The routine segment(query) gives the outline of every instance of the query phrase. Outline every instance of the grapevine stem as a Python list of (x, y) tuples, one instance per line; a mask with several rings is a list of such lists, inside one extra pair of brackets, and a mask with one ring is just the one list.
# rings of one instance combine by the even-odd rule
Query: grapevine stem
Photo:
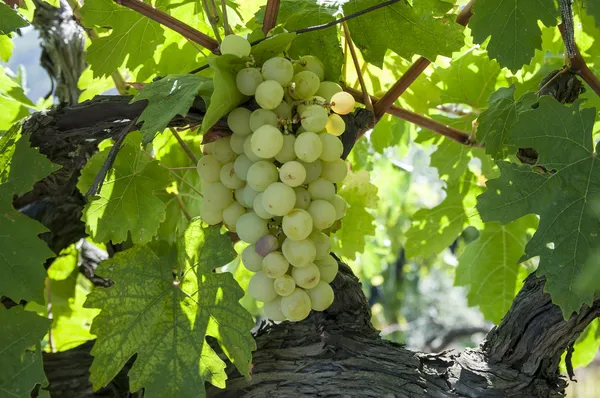
[(229, 35), (234, 33), (228, 21), (228, 16), (226, 0), (221, 0), (221, 4), (223, 20), (223, 24), (225, 33), (225, 35)]
[(177, 132), (174, 128), (170, 128), (170, 130), (178, 142), (179, 144), (188, 156), (193, 162), (194, 164), (198, 164), (198, 159), (193, 152)]
[[(571, 69), (579, 74), (594, 91), (598, 95), (600, 96), (600, 79), (590, 70), (582, 56), (578, 48), (576, 43), (574, 43), (574, 56), (571, 60)], [(565, 27), (562, 23), (558, 26), (564, 41), (568, 40), (566, 36)]]
[(373, 105), (369, 96), (360, 65), (353, 42), (352, 41), (348, 27), (345, 21), (342, 24), (346, 42), (352, 58), (358, 78), (363, 95), (363, 102), (368, 110), (373, 110)]
[[(203, 196), (200, 191), (197, 190), (193, 185), (188, 182), (182, 177), (177, 174), (173, 170), (166, 167), (159, 161), (159, 164), (166, 169), (174, 176), (189, 187), (201, 197), (203, 197)], [(143, 149), (140, 150), (149, 157), (154, 160), (156, 160), (152, 155)]]
[(176, 198), (178, 202), (180, 208), (189, 222), (192, 218), (184, 203), (183, 202), (182, 197), (181, 199), (180, 195), (176, 195)]
[(268, 0), (267, 3), (264, 17), (263, 21), (262, 30), (265, 36), (267, 35), (269, 31), (275, 27), (276, 25), (277, 18), (280, 5), (280, 0)]
[[(217, 22), (218, 20), (214, 2), (210, 5), (209, 4), (209, 0), (202, 0), (203, 7), (205, 12), (216, 38), (218, 43), (220, 43), (221, 39)], [(212, 4), (212, 9), (210, 8)]]

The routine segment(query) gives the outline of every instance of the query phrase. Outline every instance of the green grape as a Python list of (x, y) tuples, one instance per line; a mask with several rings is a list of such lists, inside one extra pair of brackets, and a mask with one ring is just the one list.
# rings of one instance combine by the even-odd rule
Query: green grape
[(339, 183), (344, 180), (348, 173), (348, 167), (345, 161), (341, 159), (337, 159), (331, 162), (322, 162), (322, 171), (321, 176), (329, 181), (333, 183)]
[(316, 260), (322, 260), (329, 256), (331, 248), (331, 240), (329, 236), (317, 230), (313, 230), (309, 236), (309, 239), (312, 240), (315, 245), (316, 249)]
[(279, 240), (273, 235), (269, 234), (260, 238), (255, 245), (257, 253), (262, 256), (265, 256), (279, 248)]
[(314, 95), (317, 91), (319, 87), (320, 82), (318, 76), (314, 73), (310, 71), (303, 71), (294, 75), (290, 88), (290, 93), (293, 98), (297, 100), (305, 100), (309, 98)]
[(312, 288), (307, 290), (307, 294), (309, 295), (311, 302), (311, 309), (318, 311), (323, 311), (331, 306), (334, 300), (334, 294), (333, 290), (329, 284), (323, 281), (319, 281), (317, 285)]
[(248, 208), (252, 209), (253, 208), (253, 204), (255, 199), (258, 194), (259, 193), (255, 191), (248, 185), (247, 184), (244, 188), (242, 195), (243, 200), (245, 204), (245, 207)]
[(237, 74), (236, 79), (236, 85), (239, 91), (243, 94), (247, 96), (252, 96), (254, 95), (259, 84), (263, 82), (263, 78), (261, 73), (258, 68), (245, 68), (240, 70)]
[(253, 151), (251, 147), (251, 138), (253, 134), (251, 135), (246, 137), (246, 139), (244, 143), (244, 153), (249, 160), (254, 163), (262, 159), (256, 155)]
[(231, 232), (236, 232), (236, 223), (240, 216), (246, 213), (246, 209), (242, 205), (235, 201), (230, 204), (223, 210), (222, 215), (223, 222)]
[(201, 219), (205, 222), (210, 225), (215, 225), (223, 222), (221, 209), (215, 208), (211, 206), (205, 202), (203, 202), (200, 207), (199, 212)]
[(308, 192), (310, 193), (312, 200), (320, 199), (329, 201), (332, 200), (335, 194), (335, 187), (333, 183), (323, 178), (319, 178), (312, 182), (308, 186)]
[(250, 55), (251, 50), (251, 46), (249, 42), (244, 38), (236, 35), (231, 34), (224, 37), (220, 45), (220, 50), (221, 54), (230, 54), (235, 55), (239, 57), (246, 57)]
[(302, 164), (296, 161), (290, 161), (283, 164), (280, 168), (279, 173), (279, 177), (282, 182), (291, 187), (296, 187), (303, 184), (305, 180), (306, 176), (306, 170)]
[(257, 271), (252, 277), (248, 285), (248, 289), (247, 290), (250, 295), (258, 301), (267, 302), (271, 301), (277, 297), (278, 297), (273, 285), (273, 280), (265, 275), (262, 271)]
[(205, 204), (210, 207), (216, 209), (221, 210), (230, 204), (233, 200), (232, 190), (226, 187), (223, 183), (220, 182), (208, 183), (205, 188), (202, 192)]
[(313, 228), (313, 221), (311, 215), (305, 210), (296, 208), (283, 217), (282, 226), (283, 231), (288, 238), (295, 241), (306, 239), (310, 235)]
[(238, 156), (235, 161), (234, 164), (234, 170), (236, 174), (242, 181), (246, 181), (247, 179), (247, 174), (249, 169), (253, 163), (253, 162), (249, 160), (247, 156), (244, 154)]
[(311, 308), (311, 303), (308, 294), (303, 289), (297, 288), (289, 295), (281, 298), (281, 310), (285, 317), (292, 321), (300, 321), (306, 318), (310, 314)]
[(253, 244), (257, 242), (260, 238), (268, 233), (267, 221), (261, 218), (254, 213), (246, 213), (239, 217), (236, 224), (236, 231), (241, 240)]
[(332, 103), (331, 109), (335, 112), (339, 114), (344, 115), (350, 113), (353, 109), (355, 105), (355, 101), (353, 96), (346, 92), (340, 92), (333, 95), (330, 102)]
[(313, 96), (304, 102), (309, 102), (306, 104), (302, 103), (297, 106), (296, 110), (299, 115), (303, 115), (301, 114), (306, 110), (308, 106), (315, 105), (321, 105), (321, 106), (326, 104), (326, 102), (324, 98), (319, 96)]
[(213, 154), (218, 161), (223, 164), (231, 162), (235, 160), (236, 154), (231, 148), (230, 141), (231, 137), (227, 136), (219, 139), (214, 142), (213, 150)]
[(243, 188), (239, 188), (234, 191), (234, 197), (237, 202), (244, 207), (248, 207), (243, 197), (243, 193), (245, 188), (245, 185)]
[(281, 297), (277, 297), (269, 302), (265, 302), (263, 306), (263, 312), (265, 317), (273, 321), (282, 321), (286, 320), (286, 317), (281, 310)]
[(296, 197), (294, 189), (280, 182), (274, 182), (265, 189), (262, 199), (263, 205), (266, 211), (276, 216), (284, 216), (290, 212), (294, 208)]
[(276, 160), (281, 163), (285, 163), (296, 159), (296, 156), (294, 148), (295, 141), (296, 137), (290, 134), (283, 135), (283, 144), (282, 148), (279, 152), (275, 157)]
[(325, 200), (318, 199), (312, 201), (307, 210), (311, 215), (313, 219), (313, 223), (314, 227), (319, 230), (323, 230), (328, 228), (332, 225), (335, 220), (336, 214), (335, 209), (332, 204)]
[(221, 163), (217, 160), (215, 156), (211, 155), (206, 155), (199, 159), (197, 166), (197, 170), (198, 174), (203, 181), (210, 182), (218, 182), (220, 178)]
[(223, 184), (226, 187), (233, 190), (240, 188), (244, 186), (244, 181), (239, 178), (236, 174), (234, 168), (234, 164), (235, 163), (231, 162), (226, 164), (221, 168), (220, 173), (220, 179)]
[(272, 162), (261, 160), (251, 165), (247, 173), (247, 183), (255, 192), (263, 192), (272, 184), (278, 180), (278, 172), (276, 166)]
[(329, 254), (325, 259), (321, 260), (316, 260), (315, 263), (319, 268), (320, 272), (320, 277), (321, 281), (323, 281), (327, 283), (331, 283), (335, 278), (338, 272), (339, 266), (337, 260)]
[(261, 218), (267, 220), (273, 218), (273, 214), (269, 213), (265, 208), (263, 204), (262, 197), (263, 199), (263, 192), (259, 192), (256, 196), (253, 203), (253, 209), (256, 214)]
[(244, 107), (239, 107), (234, 109), (228, 114), (227, 121), (228, 126), (234, 134), (245, 136), (249, 135), (252, 131), (250, 128), (250, 119), (252, 112)]
[(316, 95), (323, 97), (329, 103), (331, 99), (334, 94), (343, 91), (342, 87), (338, 84), (334, 82), (328, 81), (322, 81), (319, 86)]
[(251, 149), (257, 156), (263, 159), (267, 159), (272, 158), (279, 153), (283, 146), (283, 134), (275, 127), (268, 125), (263, 125), (252, 134), (251, 139)]
[(311, 202), (311, 198), (309, 193), (305, 188), (301, 187), (295, 187), (294, 189), (296, 196), (296, 202), (295, 206), (296, 208), (306, 210)]
[(276, 278), (274, 282), (274, 288), (278, 295), (283, 296), (287, 296), (293, 292), (296, 287), (295, 281), (291, 275), (285, 274), (280, 277)]
[(314, 132), (323, 130), (326, 126), (328, 119), (328, 115), (327, 110), (323, 107), (319, 105), (308, 105), (302, 113), (300, 114), (302, 127), (303, 127), (308, 131)]
[(324, 65), (317, 57), (310, 55), (300, 57), (298, 61), (294, 63), (294, 73), (298, 73), (304, 71), (310, 71), (316, 74), (321, 82), (324, 78)]
[(327, 133), (323, 133), (318, 135), (322, 143), (322, 153), (321, 151), (320, 159), (327, 162), (331, 162), (337, 160), (342, 156), (343, 152), (343, 143), (339, 138)]
[(306, 178), (304, 182), (306, 185), (316, 180), (321, 174), (323, 169), (322, 162), (318, 159), (313, 162), (308, 163), (306, 162), (299, 162), (306, 168)]
[(253, 112), (250, 117), (250, 121), (249, 122), (251, 130), (254, 132), (264, 125), (269, 125), (275, 127), (278, 125), (277, 116), (274, 112), (266, 109), (259, 108)]
[(305, 289), (310, 289), (316, 286), (320, 280), (320, 272), (318, 267), (313, 263), (311, 263), (305, 267), (292, 267), (292, 275), (297, 285)]
[(240, 155), (244, 153), (244, 144), (247, 137), (246, 136), (242, 136), (238, 134), (232, 134), (230, 140), (230, 144), (231, 148), (235, 154)]
[(211, 143), (208, 143), (201, 145), (202, 154), (205, 155), (212, 155), (213, 152), (214, 142), (209, 142)]
[[(314, 133), (310, 132), (304, 132), (297, 136), (294, 145), (294, 149), (297, 157), (301, 160), (308, 163), (313, 162), (317, 160), (321, 154), (322, 148), (322, 143), (318, 135)], [(308, 175), (308, 169), (307, 172)]]
[(265, 62), (262, 67), (262, 75), (265, 80), (275, 80), (284, 87), (288, 86), (291, 81), (294, 74), (294, 67), (290, 61), (282, 57), (273, 57)]
[(316, 246), (311, 240), (307, 239), (295, 241), (288, 238), (282, 243), (282, 251), (289, 263), (295, 267), (306, 267), (316, 259)]
[(276, 114), (278, 118), (285, 120), (290, 120), (292, 117), (292, 108), (287, 102), (283, 101), (272, 111)]
[(262, 264), (264, 257), (260, 256), (256, 251), (255, 244), (246, 247), (242, 252), (242, 262), (245, 267), (250, 271), (255, 272), (261, 271), (262, 267)]
[(334, 113), (330, 115), (329, 114), (327, 123), (325, 127), (326, 131), (330, 134), (334, 136), (339, 136), (344, 133), (345, 129), (345, 123), (343, 119), (340, 115)]
[(284, 94), (284, 90), (282, 86), (276, 81), (272, 80), (266, 80), (259, 85), (256, 90), (255, 97), (256, 101), (261, 108), (271, 110), (276, 108), (280, 104), (283, 99)]
[(285, 275), (288, 270), (290, 264), (288, 262), (280, 251), (275, 251), (268, 254), (264, 259), (262, 265), (262, 270), (264, 274), (270, 278), (275, 279)]
[(332, 200), (330, 201), (334, 207), (335, 208), (336, 216), (336, 220), (338, 220), (342, 218), (346, 213), (348, 209), (348, 204), (341, 196), (336, 194)]

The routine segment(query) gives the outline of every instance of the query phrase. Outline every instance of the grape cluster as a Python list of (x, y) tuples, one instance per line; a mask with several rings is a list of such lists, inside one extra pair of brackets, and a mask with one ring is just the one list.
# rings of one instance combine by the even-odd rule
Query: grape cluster
[[(198, 162), (197, 169), (202, 181), (203, 203), (200, 210), (201, 218), (210, 225), (222, 224), (250, 245), (242, 252), (242, 263), (254, 273), (247, 290), (256, 300), (264, 302), (264, 313), (269, 319), (299, 321), (307, 317), (311, 310), (323, 311), (333, 303), (334, 294), (330, 284), (338, 272), (338, 263), (330, 254), (330, 228), (345, 215), (348, 205), (342, 197), (336, 194), (336, 185), (343, 181), (349, 169), (342, 158), (343, 145), (338, 136), (344, 132), (345, 125), (341, 115), (351, 112), (355, 104), (353, 97), (343, 91), (337, 83), (324, 81), (324, 66), (315, 56), (305, 56), (296, 61), (277, 55), (259, 66), (251, 63), (237, 74), (236, 83), (240, 92), (255, 99), (256, 105), (233, 109), (227, 117), (227, 123), (233, 134), (203, 146), (204, 155)], [(226, 36), (221, 45), (221, 53), (247, 57), (251, 47), (246, 40), (237, 36)]]

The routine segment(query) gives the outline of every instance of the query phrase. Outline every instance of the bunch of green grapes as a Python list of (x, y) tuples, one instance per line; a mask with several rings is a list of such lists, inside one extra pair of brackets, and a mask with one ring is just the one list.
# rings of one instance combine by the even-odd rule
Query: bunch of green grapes
[[(334, 223), (346, 214), (348, 203), (337, 193), (337, 185), (343, 181), (349, 171), (346, 162), (342, 159), (343, 145), (339, 137), (346, 128), (341, 115), (351, 112), (355, 106), (354, 98), (336, 83), (324, 80), (324, 66), (315, 56), (305, 56), (296, 61), (278, 55), (259, 65), (252, 65), (239, 71), (236, 81), (238, 90), (245, 95), (254, 97), (255, 102), (232, 110), (226, 118), (232, 134), (203, 147), (204, 155), (198, 163), (197, 169), (202, 181), (203, 202), (200, 213), (203, 220), (212, 226), (221, 223), (250, 245), (242, 252), (242, 262), (248, 270), (255, 272), (247, 290), (256, 300), (264, 302), (264, 314), (274, 321), (306, 319), (311, 310), (322, 311), (329, 307), (335, 298), (330, 284), (338, 272), (338, 263), (330, 254), (331, 243), (329, 234)], [(221, 45), (221, 53), (249, 56), (250, 46), (246, 40), (237, 36), (226, 36)]]

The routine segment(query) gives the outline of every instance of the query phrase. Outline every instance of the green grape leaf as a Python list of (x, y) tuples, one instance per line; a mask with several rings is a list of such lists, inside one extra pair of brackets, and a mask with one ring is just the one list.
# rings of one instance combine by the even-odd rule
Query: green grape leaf
[(383, 154), (385, 149), (399, 144), (403, 136), (409, 135), (409, 125), (405, 121), (387, 114), (378, 122), (369, 137), (369, 138), (374, 150), (379, 153)]
[(597, 26), (600, 27), (600, 3), (599, 3), (595, 0), (584, 0), (584, 8), (587, 14), (593, 17), (595, 21)]
[(355, 259), (357, 252), (362, 253), (365, 246), (365, 236), (370, 235), (375, 235), (375, 225), (372, 223), (376, 220), (367, 210), (367, 208), (376, 209), (378, 200), (377, 193), (378, 188), (369, 181), (369, 174), (363, 170), (356, 173), (350, 172), (337, 193), (344, 198), (349, 206), (348, 210), (342, 221), (342, 226), (335, 234), (335, 240), (337, 247), (335, 252), (350, 259)]
[(252, 47), (252, 51), (251, 53), (255, 60), (256, 64), (261, 65), (270, 58), (274, 57), (288, 49), (290, 45), (296, 37), (296, 33), (283, 33), (272, 36)]
[[(596, 319), (591, 322), (577, 339), (574, 345), (574, 351), (571, 359), (571, 363), (574, 369), (588, 366), (595, 358), (600, 349), (600, 319)], [(564, 360), (566, 353), (565, 351), (560, 365), (561, 373), (565, 374), (567, 371)]]
[(16, 11), (3, 2), (0, 2), (0, 34), (6, 35), (17, 30), (18, 29), (29, 25), (27, 21)]
[(138, 122), (144, 122), (140, 130), (142, 134), (142, 144), (146, 144), (152, 141), (156, 134), (163, 131), (171, 120), (177, 115), (186, 116), (197, 95), (208, 97), (213, 92), (212, 79), (202, 76), (185, 74), (183, 75), (169, 75), (159, 80), (146, 85), (134, 98), (132, 102), (143, 100), (147, 100), (148, 104), (138, 119)]
[[(289, 55), (295, 58), (306, 55), (313, 55), (319, 58), (324, 64), (326, 80), (338, 81), (341, 74), (341, 70), (344, 60), (336, 26), (298, 35), (289, 48)], [(338, 12), (338, 7), (334, 7), (331, 3), (314, 0), (299, 1), (295, 0), (281, 0), (277, 20), (287, 31), (295, 31), (300, 29), (328, 23), (335, 20), (334, 14)], [(265, 7), (262, 7), (256, 15), (257, 22), (262, 23)]]
[(538, 273), (547, 279), (545, 287), (555, 304), (559, 305), (566, 317), (579, 310), (584, 303), (591, 304), (594, 297), (590, 292), (585, 293), (576, 288), (577, 278), (589, 256), (600, 246), (598, 231), (600, 227), (600, 214), (594, 205), (600, 197), (600, 166), (593, 146), (592, 133), (596, 111), (592, 108), (580, 109), (581, 101), (577, 101), (572, 107), (563, 106), (550, 97), (541, 97), (539, 108), (522, 113), (511, 132), (510, 143), (521, 148), (533, 147), (539, 154), (538, 163), (550, 171), (545, 172), (536, 166), (522, 165), (500, 162), (501, 177), (487, 182), (487, 191), (479, 197), (477, 207), (484, 221), (498, 221), (505, 224), (532, 212), (540, 216), (540, 227), (527, 245), (523, 260), (540, 255)]
[(111, 0), (87, 0), (81, 10), (84, 25), (89, 28), (111, 28), (110, 34), (94, 39), (87, 49), (85, 59), (91, 66), (95, 77), (109, 76), (127, 60), (126, 64), (129, 69), (134, 70), (152, 57), (157, 46), (164, 41), (164, 31), (160, 24), (151, 19), (123, 6)]
[(0, 232), (0, 264), (0, 294), (8, 297), (17, 303), (21, 300), (44, 302), (44, 280), (46, 273), (43, 265), (45, 260), (55, 255), (37, 235), (47, 231), (43, 225), (15, 210), (12, 205), (13, 195), (20, 195), (31, 190), (34, 183), (42, 179), (59, 168), (50, 162), (35, 149), (30, 147), (27, 139), (19, 134), (18, 129), (14, 128), (0, 138)]
[(250, 373), (251, 352), (256, 347), (250, 330), (254, 325), (252, 318), (238, 302), (244, 293), (230, 273), (218, 273), (213, 271), (235, 259), (231, 239), (219, 233), (219, 227), (202, 228), (200, 219), (190, 224), (176, 252), (161, 258), (146, 246), (135, 246), (100, 264), (97, 272), (114, 281), (115, 285), (106, 289), (96, 288), (88, 297), (87, 306), (101, 309), (92, 326), (92, 332), (98, 336), (91, 353), (95, 357), (90, 369), (92, 383), (96, 389), (108, 384), (131, 357), (137, 354), (137, 359), (129, 372), (130, 388), (132, 392), (144, 387), (147, 397), (163, 397), (167, 396), (190, 397), (204, 396), (204, 383), (208, 382), (221, 388), (225, 387), (225, 364), (206, 341), (207, 335), (215, 338), (227, 356), (244, 376)]
[(535, 93), (527, 93), (518, 100), (514, 100), (515, 84), (507, 88), (500, 88), (490, 96), (488, 101), (489, 106), (478, 118), (477, 138), (480, 144), (485, 145), (485, 151), (490, 155), (496, 159), (502, 159), (506, 157), (512, 149), (514, 153), (517, 149), (508, 145), (508, 141), (511, 130), (518, 120), (520, 114), (531, 109), (531, 107), (537, 100)]
[[(98, 196), (89, 199), (89, 203), (84, 207), (82, 219), (86, 222), (86, 230), (95, 242), (105, 242), (110, 240), (114, 242), (122, 242), (126, 240), (129, 232), (134, 243), (146, 243), (152, 239), (165, 215), (165, 205), (160, 199), (156, 197), (155, 192), (164, 190), (171, 182), (169, 171), (160, 165), (158, 161), (150, 159), (140, 148), (141, 134), (137, 132), (128, 135), (119, 151), (114, 163), (107, 175)], [(78, 184), (80, 192), (86, 192), (92, 184), (95, 177), (104, 163), (111, 148), (106, 148), (90, 159), (82, 171)]]
[(0, 35), (0, 60), (1, 60), (7, 63), (10, 58), (11, 57), (14, 46), (14, 45), (11, 39), (8, 35)]
[[(16, 306), (8, 310), (0, 306), (0, 397), (30, 398), (32, 389), (37, 385), (46, 386), (48, 382), (44, 372), (40, 344), (50, 325), (51, 321), (32, 312), (27, 312), (20, 306)], [(36, 352), (26, 350), (37, 344)]]
[(469, 287), (467, 298), (470, 306), (478, 306), (485, 318), (495, 324), (499, 324), (511, 305), (518, 289), (519, 261), (524, 252), (529, 236), (529, 230), (537, 227), (537, 216), (529, 215), (506, 225), (495, 222), (485, 224), (478, 239), (468, 244), (460, 256), (455, 278), (455, 285)]
[[(385, 54), (388, 49), (409, 61), (415, 53), (433, 60), (439, 55), (451, 57), (453, 51), (458, 51), (464, 43), (463, 27), (454, 22), (455, 16), (446, 14), (453, 7), (450, 3), (439, 0), (421, 0), (411, 3), (401, 1), (352, 19), (347, 22), (353, 40), (360, 49), (366, 61), (382, 68)], [(352, 0), (343, 5), (344, 15), (349, 15), (378, 4), (379, 0)]]
[(469, 24), (475, 43), (482, 44), (491, 36), (487, 49), (490, 58), (498, 60), (501, 66), (506, 67), (515, 72), (530, 62), (534, 55), (536, 49), (541, 49), (542, 36), (538, 21), (547, 26), (556, 26), (559, 14), (554, 0), (521, 1), (505, 0), (477, 1), (473, 6), (473, 15), (470, 20)]

